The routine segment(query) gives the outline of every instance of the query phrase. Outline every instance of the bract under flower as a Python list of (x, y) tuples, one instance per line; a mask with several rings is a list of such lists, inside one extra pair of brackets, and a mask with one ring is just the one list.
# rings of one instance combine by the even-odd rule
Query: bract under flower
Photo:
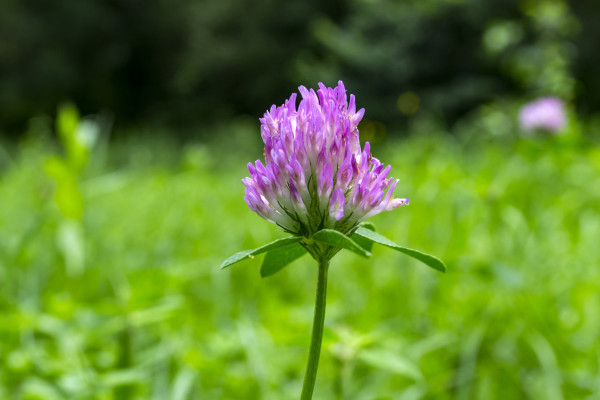
[(345, 233), (355, 228), (358, 223), (369, 217), (408, 203), (408, 199), (394, 199), (393, 194), (397, 181), (388, 176), (391, 166), (386, 167), (378, 160), (371, 156), (369, 142), (361, 149), (357, 127), (364, 114), (364, 108), (357, 111), (354, 95), (350, 95), (348, 100), (344, 86), (341, 80), (336, 88), (329, 88), (320, 83), (317, 91), (300, 86), (299, 91), (302, 98), (296, 109), (296, 92), (280, 107), (272, 106), (261, 119), (261, 136), (265, 145), (264, 151), (265, 165), (259, 160), (247, 165), (251, 176), (241, 180), (246, 187), (245, 199), (249, 207), (264, 219), (278, 225), (290, 233), (309, 237), (315, 232), (324, 228), (333, 228)]

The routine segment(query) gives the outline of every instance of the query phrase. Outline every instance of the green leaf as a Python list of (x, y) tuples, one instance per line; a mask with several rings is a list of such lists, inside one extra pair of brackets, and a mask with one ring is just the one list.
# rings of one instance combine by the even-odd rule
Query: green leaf
[(338, 231), (330, 229), (322, 229), (314, 234), (311, 239), (331, 245), (349, 250), (355, 252), (355, 253), (364, 257), (370, 257), (371, 253), (363, 248), (351, 239), (345, 235)]
[(417, 381), (423, 380), (423, 376), (417, 364), (408, 358), (404, 357), (397, 353), (381, 349), (374, 349), (372, 350), (362, 350), (358, 353), (357, 358), (366, 363), (377, 368), (390, 371), (395, 374), (407, 377)]
[(297, 243), (277, 248), (268, 252), (267, 253), (264, 258), (260, 270), (261, 277), (267, 277), (276, 273), (292, 262), (299, 258), (307, 253), (306, 249)]
[(72, 171), (66, 161), (61, 158), (53, 156), (48, 158), (44, 164), (44, 169), (47, 175), (54, 179), (56, 183), (56, 188), (54, 194), (54, 200), (63, 215), (71, 219), (80, 220), (83, 213), (84, 203), (82, 195), (78, 185), (77, 177)]
[(400, 246), (383, 236), (373, 231), (360, 226), (356, 231), (355, 234), (363, 237), (372, 241), (394, 249), (414, 258), (422, 262), (430, 267), (442, 272), (446, 272), (446, 266), (441, 260), (434, 256), (412, 249)]
[[(351, 237), (352, 240), (356, 242), (359, 246), (368, 251), (372, 251), (373, 243), (374, 242), (370, 240), (356, 234), (353, 234)], [(363, 222), (359, 224), (359, 227), (363, 227), (367, 229), (369, 229), (373, 231), (376, 231), (375, 225), (369, 222)]]
[(72, 103), (66, 103), (59, 107), (56, 123), (58, 135), (65, 149), (69, 165), (74, 168), (75, 172), (81, 171), (87, 162), (89, 155), (89, 149), (86, 148), (78, 134), (78, 129), (81, 120), (77, 109)]
[(359, 227), (363, 227), (368, 229), (372, 231), (376, 231), (376, 228), (374, 224), (370, 222), (361, 222), (359, 225)]
[(247, 250), (242, 251), (237, 253), (230, 257), (221, 264), (220, 268), (223, 269), (228, 267), (234, 264), (247, 258), (252, 258), (256, 255), (284, 246), (296, 243), (302, 240), (302, 237), (289, 237), (276, 240), (268, 244), (255, 249)]

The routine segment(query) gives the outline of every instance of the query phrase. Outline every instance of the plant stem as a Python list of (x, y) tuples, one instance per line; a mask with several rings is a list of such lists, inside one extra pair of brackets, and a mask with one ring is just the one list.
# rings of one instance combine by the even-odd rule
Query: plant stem
[(317, 290), (312, 333), (309, 356), (308, 362), (301, 395), (301, 400), (311, 400), (313, 394), (316, 378), (320, 354), (323, 333), (326, 304), (327, 274), (328, 276), (329, 261), (319, 261)]

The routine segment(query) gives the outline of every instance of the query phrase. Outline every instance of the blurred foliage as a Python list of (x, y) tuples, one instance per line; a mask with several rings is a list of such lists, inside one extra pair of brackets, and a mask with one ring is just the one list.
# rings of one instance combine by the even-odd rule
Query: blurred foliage
[[(244, 162), (260, 155), (259, 135), (232, 125), (203, 143), (189, 143), (182, 150), (158, 139), (106, 144), (106, 130), (98, 129), (94, 146), (84, 139), (85, 123), (98, 120), (79, 118), (73, 106), (62, 107), (57, 125), (60, 147), (54, 144), (47, 133), (32, 130), (6, 160), (0, 178), (0, 386), (0, 399), (294, 399), (300, 391), (309, 338), (316, 273), (315, 263), (305, 257), (271, 278), (260, 279), (258, 259), (245, 261), (226, 271), (219, 271), (221, 261), (241, 248), (251, 248), (285, 235), (275, 227), (261, 220), (244, 205), (240, 178), (246, 175)], [(415, 123), (409, 138), (375, 144), (374, 154), (393, 165), (393, 175), (401, 179), (397, 194), (411, 196), (411, 205), (372, 219), (381, 232), (398, 243), (438, 254), (450, 266), (447, 275), (439, 274), (398, 253), (374, 246), (374, 258), (366, 260), (344, 251), (332, 262), (324, 344), (316, 399), (591, 399), (600, 395), (600, 271), (597, 267), (600, 256), (600, 148), (579, 132), (582, 125), (573, 122), (563, 137), (521, 139), (513, 135), (492, 133), (500, 112), (492, 109), (477, 115), (455, 138), (435, 128), (428, 119)], [(64, 189), (81, 202), (74, 213), (59, 194)], [(65, 225), (74, 227), (75, 233), (64, 234)], [(227, 143), (218, 138), (225, 132), (229, 134)], [(232, 150), (230, 140), (241, 144)]]
[(318, 12), (338, 14), (337, 6), (320, 6), (318, 1), (294, 2), (232, 0), (178, 1), (81, 0), (75, 4), (67, 0), (49, 2), (33, 0), (25, 2), (5, 1), (0, 4), (0, 107), (3, 111), (0, 121), (0, 128), (18, 130), (28, 118), (39, 113), (52, 115), (57, 104), (66, 99), (72, 100), (88, 113), (107, 109), (116, 112), (118, 122), (160, 121), (178, 125), (188, 122), (200, 123), (213, 122), (231, 114), (262, 109), (274, 98), (282, 98), (294, 86), (286, 72), (286, 66), (298, 50), (304, 48), (309, 38), (305, 22)]
[(598, 56), (595, 45), (600, 37), (595, 22), (600, 13), (597, 1), (572, 3), (565, 0), (418, 0), (402, 1), (380, 0), (294, 1), (290, 2), (234, 0), (178, 1), (99, 0), (57, 1), (2, 1), (0, 5), (0, 132), (20, 134), (30, 116), (55, 114), (56, 105), (67, 99), (77, 103), (86, 114), (106, 110), (114, 112), (119, 128), (151, 123), (165, 126), (180, 136), (198, 133), (197, 126), (215, 125), (242, 113), (256, 117), (273, 103), (280, 103), (301, 83), (314, 86), (319, 80), (331, 85), (342, 79), (370, 112), (370, 119), (394, 129), (421, 113), (433, 114), (450, 125), (479, 105), (503, 98), (523, 99), (541, 95), (556, 95), (576, 102), (577, 107), (590, 114), (600, 109), (597, 70)]
[(565, 2), (560, 0), (527, 2), (499, 0), (488, 1), (470, 0), (444, 1), (424, 1), (354, 0), (352, 13), (340, 25), (321, 18), (314, 25), (314, 34), (321, 46), (322, 61), (310, 59), (300, 67), (304, 80), (319, 79), (335, 80), (335, 76), (344, 76), (347, 86), (359, 93), (362, 103), (377, 106), (369, 108), (370, 118), (385, 122), (413, 116), (422, 108), (452, 123), (483, 102), (489, 102), (503, 97), (514, 98), (547, 95), (555, 95), (567, 100), (572, 100), (574, 81), (570, 68), (574, 59), (573, 48), (570, 40), (577, 32), (578, 24)]

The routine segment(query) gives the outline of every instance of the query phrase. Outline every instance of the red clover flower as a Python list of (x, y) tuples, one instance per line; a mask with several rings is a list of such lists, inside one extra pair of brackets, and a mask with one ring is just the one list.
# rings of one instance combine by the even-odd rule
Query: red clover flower
[(388, 177), (391, 167), (383, 164), (371, 155), (368, 141), (361, 150), (357, 127), (364, 114), (364, 107), (357, 111), (354, 95), (350, 95), (348, 100), (344, 86), (341, 80), (336, 88), (329, 88), (320, 83), (317, 92), (299, 86), (302, 99), (296, 109), (296, 92), (280, 107), (272, 106), (261, 119), (261, 135), (265, 146), (264, 150), (265, 164), (258, 160), (247, 165), (251, 176), (242, 180), (246, 187), (245, 199), (250, 209), (266, 220), (278, 225), (290, 233), (307, 237), (324, 228), (334, 229), (344, 233), (351, 231), (360, 222), (383, 211), (388, 211), (408, 203), (408, 199), (392, 197), (398, 180)]
[(327, 279), (330, 260), (340, 249), (347, 249), (368, 258), (372, 244), (377, 243), (401, 252), (443, 272), (446, 268), (443, 262), (433, 256), (398, 245), (375, 231), (374, 226), (364, 220), (383, 211), (388, 211), (409, 203), (408, 199), (392, 197), (398, 181), (389, 176), (390, 168), (371, 155), (368, 141), (361, 149), (357, 127), (364, 114), (364, 109), (357, 110), (354, 96), (350, 95), (348, 100), (344, 86), (341, 80), (336, 88), (329, 88), (320, 83), (317, 91), (300, 86), (299, 90), (302, 97), (297, 109), (295, 92), (281, 107), (272, 106), (261, 119), (261, 134), (264, 144), (264, 165), (261, 160), (248, 164), (250, 175), (242, 180), (245, 186), (245, 200), (250, 209), (266, 220), (279, 226), (292, 235), (257, 248), (238, 252), (222, 263), (221, 269), (258, 254), (266, 253), (259, 271), (263, 277), (272, 275), (296, 259), (308, 253), (318, 262), (318, 284), (309, 357), (300, 400), (311, 400), (314, 389), (324, 325)]
[(527, 104), (521, 109), (519, 117), (521, 127), (526, 131), (532, 131), (539, 130), (551, 133), (557, 134), (562, 131), (566, 124), (566, 115), (563, 102), (559, 99), (554, 97), (544, 97)]

